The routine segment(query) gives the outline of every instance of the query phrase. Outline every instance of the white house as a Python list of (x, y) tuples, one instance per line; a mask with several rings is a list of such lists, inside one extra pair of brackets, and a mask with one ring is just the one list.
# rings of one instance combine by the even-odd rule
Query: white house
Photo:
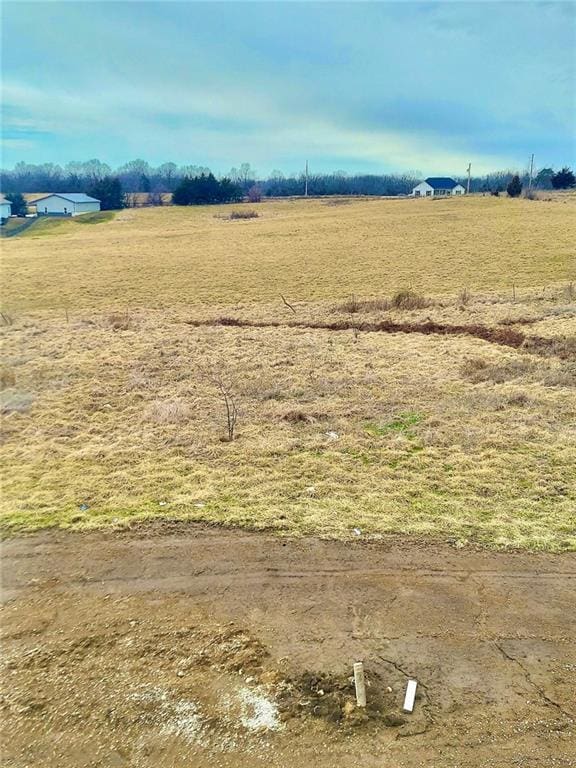
[(55, 193), (35, 200), (35, 203), (38, 216), (76, 216), (84, 213), (100, 211), (100, 201), (83, 193)]
[(415, 197), (428, 197), (454, 195), (461, 195), (465, 194), (465, 188), (453, 179), (446, 177), (430, 177), (413, 188), (411, 195)]
[(6, 198), (0, 193), (0, 219), (3, 220), (8, 219), (11, 215), (11, 208), (12, 202)]

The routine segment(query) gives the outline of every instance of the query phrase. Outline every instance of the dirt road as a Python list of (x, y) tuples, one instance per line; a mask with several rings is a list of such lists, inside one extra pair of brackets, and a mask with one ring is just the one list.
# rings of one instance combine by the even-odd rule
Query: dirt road
[[(457, 550), (445, 544), (391, 539), (373, 543), (281, 539), (267, 535), (169, 524), (143, 527), (133, 532), (47, 533), (4, 541), (2, 608), (4, 766), (18, 766), (109, 766), (226, 768), (362, 766), (366, 768), (576, 766), (576, 556)], [(349, 676), (354, 661), (363, 658), (367, 670), (369, 707), (366, 714), (355, 709)], [(408, 676), (419, 680), (419, 695), (413, 715), (401, 713), (402, 698)]]

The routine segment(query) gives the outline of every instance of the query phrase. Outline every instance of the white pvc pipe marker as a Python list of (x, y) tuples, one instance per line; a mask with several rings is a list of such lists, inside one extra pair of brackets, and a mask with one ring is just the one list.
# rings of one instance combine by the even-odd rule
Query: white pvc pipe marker
[(410, 713), (413, 711), (417, 686), (417, 681), (415, 680), (409, 679), (407, 685), (403, 707), (403, 711)]
[(366, 707), (366, 694), (364, 674), (363, 663), (361, 662), (356, 662), (353, 667), (357, 706), (362, 707)]

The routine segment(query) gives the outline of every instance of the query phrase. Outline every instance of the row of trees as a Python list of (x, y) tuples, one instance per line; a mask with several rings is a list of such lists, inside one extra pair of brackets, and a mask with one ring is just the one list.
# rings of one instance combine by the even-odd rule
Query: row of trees
[[(154, 167), (142, 159), (132, 160), (114, 170), (97, 158), (83, 162), (74, 161), (62, 166), (51, 163), (36, 165), (20, 162), (13, 169), (0, 171), (0, 188), (17, 192), (86, 192), (104, 179), (113, 177), (118, 179), (125, 193), (147, 193), (153, 195), (175, 191), (184, 180), (210, 176), (210, 169), (199, 165), (178, 165), (170, 161)], [(423, 178), (417, 171), (401, 175), (351, 174), (341, 171), (329, 174), (315, 174), (308, 177), (308, 194), (313, 195), (391, 195), (406, 194)], [(260, 178), (249, 163), (243, 163), (237, 168), (232, 168), (224, 177), (247, 194), (249, 189), (257, 184), (263, 196), (290, 196), (303, 194), (305, 181), (303, 174), (285, 176), (281, 171), (273, 171), (267, 179)], [(570, 169), (566, 168), (556, 172), (551, 168), (542, 168), (534, 176), (533, 187), (537, 189), (568, 188), (571, 184)], [(471, 178), (471, 192), (504, 191), (515, 173), (509, 170)], [(528, 173), (519, 175), (523, 186), (528, 185)], [(465, 185), (466, 177), (456, 179)]]
[[(576, 186), (576, 178), (573, 172), (568, 167), (564, 167), (557, 173), (552, 172), (551, 179), (551, 187), (554, 189), (567, 189)], [(506, 187), (507, 194), (511, 197), (519, 197), (525, 185), (519, 175), (514, 175)], [(539, 188), (533, 182), (530, 186), (530, 180), (527, 179), (529, 189)], [(501, 190), (497, 189), (493, 193), (498, 195)]]
[[(231, 202), (242, 200), (244, 196), (241, 186), (227, 178), (217, 180), (212, 173), (206, 174), (202, 173), (196, 177), (183, 179), (173, 193), (172, 202), (177, 205), (194, 205)], [(124, 193), (120, 179), (109, 176), (96, 181), (92, 186), (87, 189), (87, 194), (101, 201), (101, 210), (118, 210), (130, 205), (129, 196)], [(6, 195), (12, 203), (12, 215), (23, 216), (27, 213), (27, 205), (23, 194), (19, 192), (11, 192)], [(154, 196), (149, 194), (152, 204), (154, 203)], [(162, 204), (157, 200), (155, 204)]]
[[(84, 163), (69, 163), (65, 170), (52, 164), (38, 166), (18, 163), (13, 170), (0, 172), (0, 187), (13, 203), (13, 212), (18, 214), (26, 208), (20, 194), (34, 192), (84, 192), (101, 200), (103, 210), (117, 209), (133, 204), (140, 193), (145, 193), (148, 204), (158, 205), (163, 203), (162, 193), (172, 192), (174, 204), (185, 205), (237, 201), (246, 196), (254, 203), (263, 197), (302, 196), (305, 186), (305, 175), (287, 176), (276, 170), (266, 179), (257, 180), (257, 175), (247, 162), (232, 170), (228, 176), (218, 179), (206, 168), (199, 166), (177, 166), (173, 163), (166, 163), (155, 169), (155, 175), (138, 174), (145, 169), (151, 170), (146, 162), (138, 160), (123, 165), (116, 174), (111, 174), (109, 166), (95, 159)], [(326, 195), (407, 195), (422, 178), (417, 172), (401, 175), (352, 175), (340, 171), (330, 174), (310, 175), (307, 180), (308, 194), (313, 196)], [(528, 173), (520, 175), (507, 171), (502, 171), (471, 179), (470, 191), (498, 194), (506, 190), (513, 196), (529, 185)], [(566, 189), (576, 186), (576, 178), (570, 168), (565, 167), (555, 173), (550, 167), (539, 170), (532, 180), (532, 189)], [(460, 177), (456, 179), (466, 187), (467, 179)]]
[[(2, 189), (11, 189), (17, 192), (84, 192), (95, 184), (106, 178), (114, 177), (118, 179), (126, 193), (148, 193), (173, 192), (183, 179), (197, 177), (203, 174), (207, 176), (211, 171), (207, 167), (195, 165), (178, 165), (172, 162), (167, 162), (155, 167), (141, 159), (132, 160), (116, 169), (97, 159), (82, 162), (75, 161), (62, 166), (53, 163), (33, 164), (18, 162), (13, 169), (0, 171), (0, 185)], [(233, 168), (227, 176), (232, 182), (237, 183), (244, 189), (248, 189), (256, 175), (247, 162), (237, 168)]]

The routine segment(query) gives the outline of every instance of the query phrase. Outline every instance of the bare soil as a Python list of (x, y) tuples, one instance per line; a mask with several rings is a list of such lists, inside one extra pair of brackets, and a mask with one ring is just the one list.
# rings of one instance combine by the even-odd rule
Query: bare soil
[[(370, 768), (553, 766), (576, 766), (576, 553), (558, 555), (457, 549), (445, 543), (394, 538), (372, 543), (280, 538), (269, 535), (164, 523), (122, 532), (69, 533), (50, 531), (3, 542), (2, 630), (4, 766), (110, 766), (224, 768), (364, 766)], [(365, 712), (356, 709), (350, 677), (353, 661), (365, 660), (369, 705)], [(419, 680), (414, 714), (401, 713), (407, 678)]]
[[(339, 332), (350, 330), (366, 332), (396, 333), (451, 336), (456, 335), (469, 336), (500, 345), (517, 349), (522, 348), (533, 354), (555, 356), (572, 361), (576, 355), (576, 341), (573, 337), (556, 339), (530, 336), (512, 328), (497, 328), (476, 324), (452, 324), (440, 323), (429, 320), (425, 322), (397, 322), (390, 320), (375, 322), (342, 320), (334, 322), (290, 322), (241, 320), (234, 317), (221, 317), (213, 320), (186, 320), (187, 324), (193, 327), (213, 327), (218, 326), (248, 328), (298, 328), (324, 330)], [(535, 321), (525, 317), (519, 324), (530, 324)]]

